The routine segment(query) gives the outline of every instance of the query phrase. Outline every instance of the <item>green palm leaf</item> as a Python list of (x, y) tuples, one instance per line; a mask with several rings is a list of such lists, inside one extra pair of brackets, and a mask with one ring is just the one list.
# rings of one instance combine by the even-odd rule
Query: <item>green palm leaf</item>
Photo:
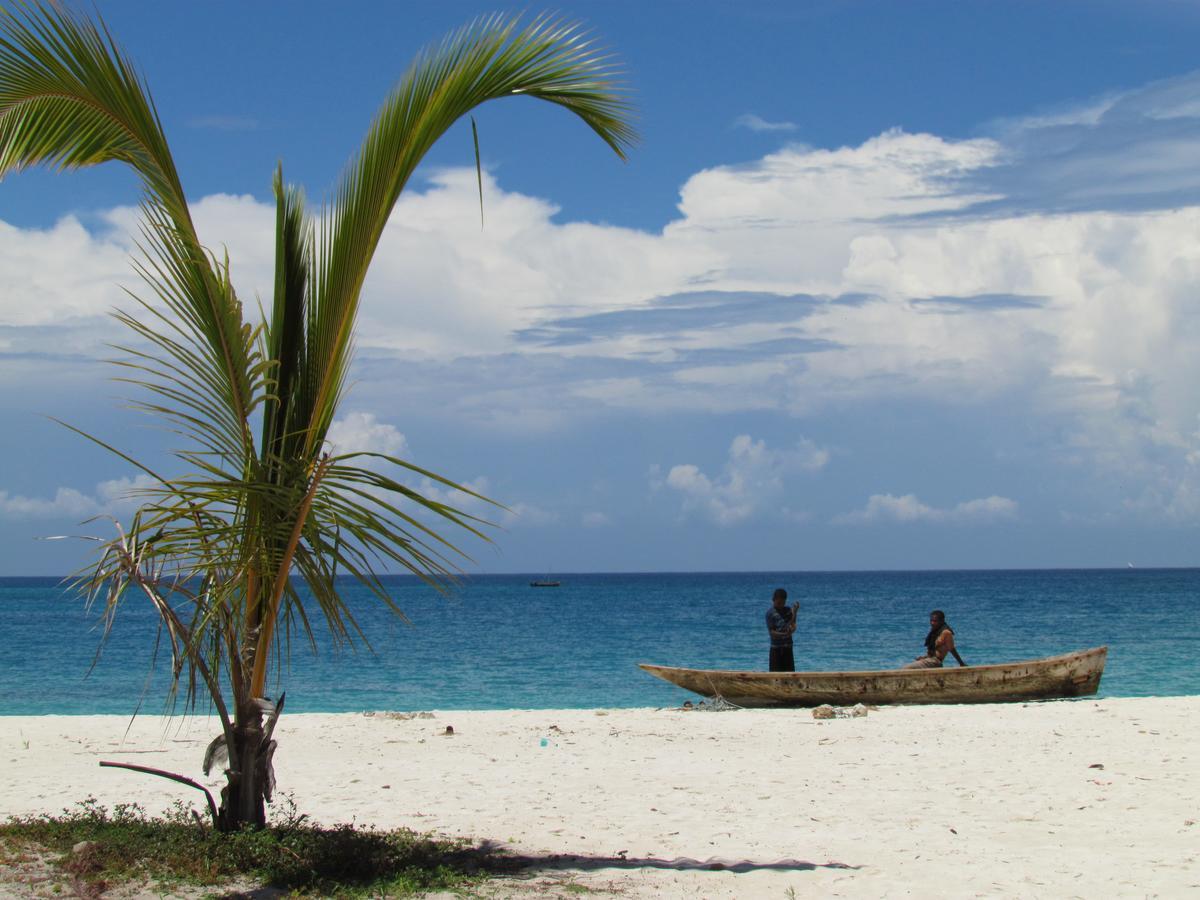
[(416, 167), (433, 143), (460, 118), (487, 101), (522, 94), (553, 103), (573, 111), (622, 157), (636, 136), (628, 122), (629, 108), (616, 82), (617, 72), (576, 27), (541, 17), (522, 30), (517, 19), (496, 16), (476, 21), (418, 57), (379, 111), (357, 156), (343, 176), (332, 205), (320, 225), (314, 271), (315, 294), (309, 353), (312, 394), (308, 411), (310, 450), (323, 440), (343, 390), (359, 296), (371, 259), (397, 200)]
[(142, 180), (148, 244), (153, 248), (155, 259), (143, 272), (164, 301), (175, 301), (174, 312), (185, 311), (189, 324), (207, 344), (207, 366), (238, 419), (249, 416), (252, 389), (247, 376), (252, 367), (243, 335), (241, 312), (226, 273), (217, 272), (197, 239), (183, 190), (156, 111), (139, 76), (104, 29), (66, 11), (17, 3), (13, 8), (0, 10), (0, 177), (35, 164), (74, 169), (110, 161), (126, 162)]

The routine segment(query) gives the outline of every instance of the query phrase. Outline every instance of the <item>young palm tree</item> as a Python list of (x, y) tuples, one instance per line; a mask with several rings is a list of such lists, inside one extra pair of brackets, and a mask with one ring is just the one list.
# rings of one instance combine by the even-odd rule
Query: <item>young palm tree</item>
[(130, 166), (142, 181), (142, 260), (134, 264), (150, 289), (134, 313), (117, 313), (134, 335), (122, 356), (123, 378), (148, 392), (140, 407), (165, 420), (184, 443), (174, 454), (183, 473), (163, 475), (124, 456), (153, 480), (140, 509), (104, 550), (86, 585), (104, 604), (107, 623), (126, 596), (142, 596), (155, 606), (173, 653), (173, 695), (182, 685), (190, 708), (205, 690), (223, 726), (205, 762), (220, 748), (228, 759), (217, 824), (222, 830), (263, 823), (272, 788), (272, 729), (282, 705), (264, 698), (268, 675), (293, 632), (313, 639), (309, 614), (297, 592), (301, 580), (335, 639), (363, 637), (334, 577), (350, 574), (399, 614), (375, 570), (398, 565), (435, 583), (454, 573), (456, 546), (427, 524), (431, 519), (479, 536), (481, 521), (403, 484), (405, 472), (463, 488), (398, 459), (373, 454), (328, 452), (325, 438), (344, 394), (361, 287), (389, 215), (420, 159), (454, 122), (487, 100), (521, 94), (554, 103), (574, 112), (621, 157), (634, 138), (629, 111), (610, 64), (575, 27), (542, 17), (525, 26), (505, 16), (478, 20), (419, 56), (386, 100), (320, 216), (309, 217), (301, 194), (275, 172), (276, 258), (273, 303), (261, 325), (246, 316), (232, 286), (229, 260), (202, 247), (155, 108), (144, 82), (103, 25), (57, 7), (19, 2), (0, 14), (0, 176), (37, 164), (68, 170), (117, 160)]

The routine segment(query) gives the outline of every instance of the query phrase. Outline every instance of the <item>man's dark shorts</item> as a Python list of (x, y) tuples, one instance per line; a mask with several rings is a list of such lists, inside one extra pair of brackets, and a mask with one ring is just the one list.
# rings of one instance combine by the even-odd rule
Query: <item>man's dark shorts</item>
[(793, 649), (792, 645), (784, 647), (770, 647), (770, 653), (769, 670), (772, 672), (795, 672), (795, 667)]

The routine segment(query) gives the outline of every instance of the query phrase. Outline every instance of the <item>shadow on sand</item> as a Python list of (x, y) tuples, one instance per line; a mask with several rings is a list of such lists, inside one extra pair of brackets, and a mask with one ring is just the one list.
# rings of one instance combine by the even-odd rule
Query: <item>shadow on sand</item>
[[(626, 851), (608, 856), (577, 854), (517, 854), (500, 842), (484, 840), (468, 848), (449, 854), (439, 861), (451, 863), (462, 870), (478, 873), (490, 877), (522, 880), (552, 873), (650, 869), (680, 871), (719, 871), (742, 873), (762, 871), (801, 872), (822, 869), (855, 871), (862, 867), (838, 862), (815, 863), (791, 858), (765, 862), (717, 857), (700, 860), (688, 857), (662, 858), (629, 856)], [(248, 890), (228, 892), (216, 895), (222, 900), (278, 900), (291, 894), (288, 889), (267, 885)]]
[(819, 869), (856, 870), (862, 867), (838, 862), (817, 863), (790, 858), (761, 862), (743, 859), (716, 857), (700, 860), (688, 857), (663, 858), (630, 856), (624, 851), (612, 856), (602, 856), (578, 854), (516, 854), (496, 843), (485, 841), (476, 850), (491, 859), (493, 868), (497, 860), (503, 860), (501, 868), (514, 872), (528, 873), (547, 870), (565, 870), (594, 871), (603, 869), (633, 870), (642, 868), (682, 871), (726, 871), (736, 873), (760, 871), (813, 871)]

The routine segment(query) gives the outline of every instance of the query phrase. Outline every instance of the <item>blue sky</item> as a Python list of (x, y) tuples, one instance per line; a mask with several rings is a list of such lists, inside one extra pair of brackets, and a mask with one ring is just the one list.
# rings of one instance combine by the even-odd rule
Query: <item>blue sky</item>
[[(454, 129), (433, 152), (396, 212), (366, 288), (354, 386), (337, 429), (339, 445), (391, 450), (507, 503), (492, 545), (473, 544), (471, 571), (741, 570), (1195, 565), (1200, 512), (1199, 304), (1200, 268), (1200, 9), (1191, 3), (573, 2), (554, 9), (589, 25), (625, 63), (643, 142), (624, 164), (563, 112), (518, 99), (479, 110), (488, 226), (480, 232), (469, 127)], [(269, 289), (273, 166), (319, 199), (361, 139), (372, 114), (417, 49), (493, 7), (473, 3), (98, 3), (101, 15), (147, 76), (206, 241), (229, 249), (238, 290), (248, 302)], [(87, 561), (84, 545), (37, 541), (99, 513), (128, 514), (129, 469), (45, 418), (60, 417), (154, 461), (170, 442), (123, 406), (104, 359), (120, 332), (105, 315), (136, 282), (129, 265), (138, 197), (133, 179), (118, 168), (63, 175), (26, 172), (0, 183), (0, 454), (0, 573), (67, 573)]]

